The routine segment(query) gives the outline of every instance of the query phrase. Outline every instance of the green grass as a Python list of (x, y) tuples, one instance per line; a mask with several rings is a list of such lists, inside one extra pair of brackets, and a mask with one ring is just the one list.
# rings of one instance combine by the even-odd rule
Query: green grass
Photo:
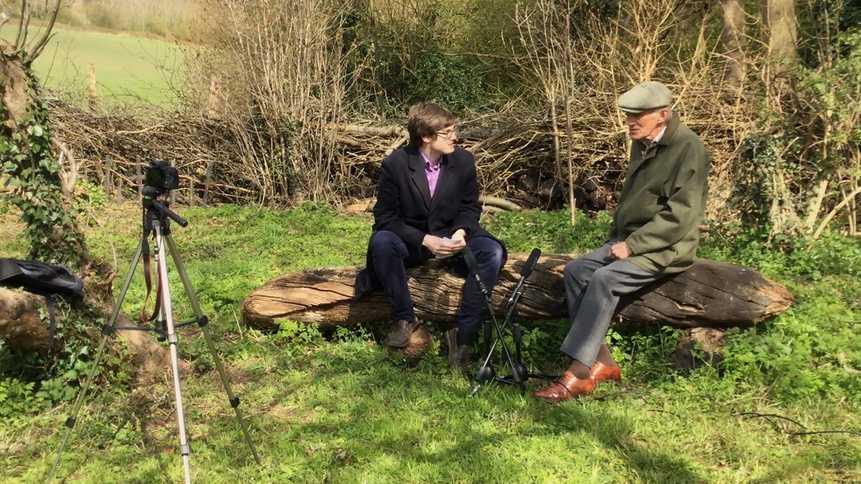
[[(615, 354), (622, 361), (625, 384), (601, 386), (594, 397), (552, 406), (506, 388), (487, 387), (477, 398), (468, 398), (469, 382), (449, 371), (441, 347), (413, 366), (391, 360), (374, 340), (375, 327), (338, 330), (329, 336), (294, 324), (271, 336), (237, 326), (241, 299), (268, 279), (285, 272), (323, 266), (362, 264), (370, 225), (369, 216), (343, 216), (326, 207), (306, 206), (288, 212), (229, 206), (179, 210), (192, 222), (188, 229), (175, 228), (175, 237), (228, 364), (230, 377), (254, 428), (253, 435), (265, 463), (256, 468), (239, 435), (200, 336), (185, 329), (179, 346), (193, 367), (183, 378), (194, 476), (198, 482), (801, 482), (858, 481), (861, 477), (861, 436), (845, 434), (794, 435), (801, 430), (861, 430), (861, 350), (858, 270), (861, 256), (859, 242), (832, 235), (818, 245), (779, 254), (743, 234), (727, 239), (714, 235), (706, 239), (703, 253), (713, 258), (749, 264), (791, 287), (799, 301), (790, 311), (756, 329), (731, 333), (723, 367), (705, 367), (686, 373), (673, 371), (665, 364), (678, 336), (672, 329), (613, 334)], [(175, 482), (181, 480), (171, 389), (168, 381), (145, 389), (105, 385), (87, 405), (59, 472), (69, 482)], [(0, 421), (0, 460), (7, 482), (37, 482), (50, 463), (69, 403), (41, 404)], [(548, 252), (578, 252), (601, 242), (609, 217), (583, 218), (572, 231), (564, 211), (498, 215), (486, 224), (517, 252), (537, 246)], [(90, 250), (119, 267), (118, 285), (137, 242), (138, 209), (128, 205), (92, 212), (99, 224), (88, 228)], [(565, 323), (552, 321), (531, 327), (528, 354), (534, 363), (554, 357)], [(2, 217), (0, 257), (24, 253), (11, 212)], [(138, 276), (124, 308), (131, 314), (139, 310), (144, 291)], [(780, 415), (789, 419), (739, 415), (747, 412)], [(179, 296), (180, 313), (189, 311)]]
[[(180, 87), (182, 81), (183, 53), (177, 44), (157, 39), (125, 34), (80, 30), (57, 26), (54, 30), (54, 37), (34, 65), (38, 77), (43, 85), (76, 98), (83, 98), (88, 89), (90, 65), (95, 66), (98, 100), (106, 107), (129, 104), (150, 104), (166, 107), (176, 104), (176, 95), (172, 87)], [(14, 38), (17, 26), (7, 24), (0, 32), (0, 38), (9, 40)], [(40, 26), (34, 26), (29, 38), (34, 38), (40, 34)]]

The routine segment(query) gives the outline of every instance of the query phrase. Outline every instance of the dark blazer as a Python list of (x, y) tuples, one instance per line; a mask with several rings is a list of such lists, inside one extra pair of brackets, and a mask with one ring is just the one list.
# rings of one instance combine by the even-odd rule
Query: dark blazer
[[(460, 228), (465, 229), (467, 239), (478, 236), (493, 237), (479, 225), (481, 211), (474, 155), (458, 146), (451, 155), (444, 155), (441, 160), (441, 170), (434, 195), (430, 196), (424, 162), (417, 148), (402, 147), (390, 154), (383, 162), (377, 189), (377, 202), (373, 210), (374, 216), (373, 232), (387, 230), (395, 233), (404, 241), (409, 251), (409, 260), (415, 263), (432, 257), (431, 253), (421, 245), (426, 234), (447, 238)], [(356, 291), (359, 296), (377, 284), (371, 278), (371, 270), (363, 270), (358, 277)], [(371, 255), (369, 250), (366, 267), (371, 267)]]
[(377, 191), (377, 202), (373, 210), (375, 221), (373, 231), (388, 230), (394, 232), (403, 239), (412, 253), (421, 250), (423, 237), (427, 234), (443, 237), (449, 237), (459, 228), (465, 229), (468, 238), (487, 234), (479, 225), (481, 210), (478, 200), (479, 195), (474, 158), (471, 153), (459, 147), (450, 155), (444, 155), (441, 160), (441, 170), (434, 196), (430, 196), (424, 162), (417, 148), (406, 148), (396, 150), (383, 161)]

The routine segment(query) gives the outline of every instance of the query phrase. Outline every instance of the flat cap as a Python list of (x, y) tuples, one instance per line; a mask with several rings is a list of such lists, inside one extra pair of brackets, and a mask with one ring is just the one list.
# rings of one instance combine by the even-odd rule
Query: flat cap
[(672, 105), (672, 94), (668, 87), (661, 82), (653, 81), (648, 81), (637, 85), (621, 95), (618, 99), (618, 106), (623, 112), (636, 114)]

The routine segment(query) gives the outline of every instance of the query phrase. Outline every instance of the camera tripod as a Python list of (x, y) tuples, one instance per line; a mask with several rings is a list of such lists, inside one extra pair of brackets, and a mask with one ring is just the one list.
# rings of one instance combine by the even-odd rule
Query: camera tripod
[[(475, 396), (483, 385), (492, 381), (505, 384), (518, 386), (523, 394), (526, 390), (526, 384), (529, 378), (552, 379), (556, 376), (535, 373), (531, 373), (523, 362), (522, 353), (522, 328), (516, 321), (516, 307), (524, 290), (524, 284), (536, 265), (541, 253), (539, 249), (534, 248), (520, 272), (521, 277), (506, 303), (505, 312), (505, 319), (500, 323), (496, 317), (493, 310), (490, 292), (481, 280), (478, 274), (478, 265), (474, 255), (467, 248), (464, 252), (464, 259), (477, 281), (486, 304), (491, 325), (486, 321), (484, 327), (484, 343), (486, 354), (482, 360), (473, 378), (474, 385), (469, 396)], [(508, 376), (498, 376), (491, 362), (497, 344), (501, 345), (504, 358), (511, 372)], [(516, 350), (513, 355), (505, 341), (505, 331), (510, 325)]]
[[(239, 407), (241, 401), (232, 391), (221, 360), (216, 351), (208, 326), (208, 319), (203, 313), (170, 230), (170, 219), (184, 227), (189, 223), (170, 209), (167, 202), (158, 201), (163, 191), (146, 185), (143, 190), (143, 209), (142, 236), (123, 283), (121, 291), (108, 323), (102, 327), (102, 335), (93, 364), (76, 398), (71, 414), (65, 422), (65, 430), (52, 467), (45, 482), (50, 482), (59, 465), (62, 454), (104, 353), (108, 338), (115, 336), (117, 330), (134, 330), (155, 332), (160, 340), (168, 340), (178, 432), (185, 484), (191, 482), (190, 449), (186, 429), (181, 390), (178, 349), (177, 328), (197, 324), (203, 333), (207, 348), (213, 359), (220, 379), (245, 440), (255, 461), (259, 466), (260, 460), (250, 436), (247, 424)], [(154, 236), (157, 282), (156, 309), (152, 318), (158, 317), (154, 327), (141, 325), (117, 326), (117, 319), (139, 261), (143, 256), (145, 275), (149, 292), (149, 236)], [(195, 315), (191, 320), (177, 323), (173, 319), (170, 288), (168, 282), (168, 254), (172, 258)]]

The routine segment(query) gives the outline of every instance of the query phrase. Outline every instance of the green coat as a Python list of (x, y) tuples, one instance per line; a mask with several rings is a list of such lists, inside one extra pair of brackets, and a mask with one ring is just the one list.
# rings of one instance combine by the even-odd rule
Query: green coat
[(611, 240), (625, 240), (632, 253), (629, 261), (650, 272), (664, 274), (681, 272), (692, 264), (699, 241), (699, 225), (702, 221), (707, 191), (707, 180), (709, 169), (709, 157), (700, 138), (673, 115), (659, 143), (635, 141), (632, 146), (630, 160), (625, 182), (610, 234)]

